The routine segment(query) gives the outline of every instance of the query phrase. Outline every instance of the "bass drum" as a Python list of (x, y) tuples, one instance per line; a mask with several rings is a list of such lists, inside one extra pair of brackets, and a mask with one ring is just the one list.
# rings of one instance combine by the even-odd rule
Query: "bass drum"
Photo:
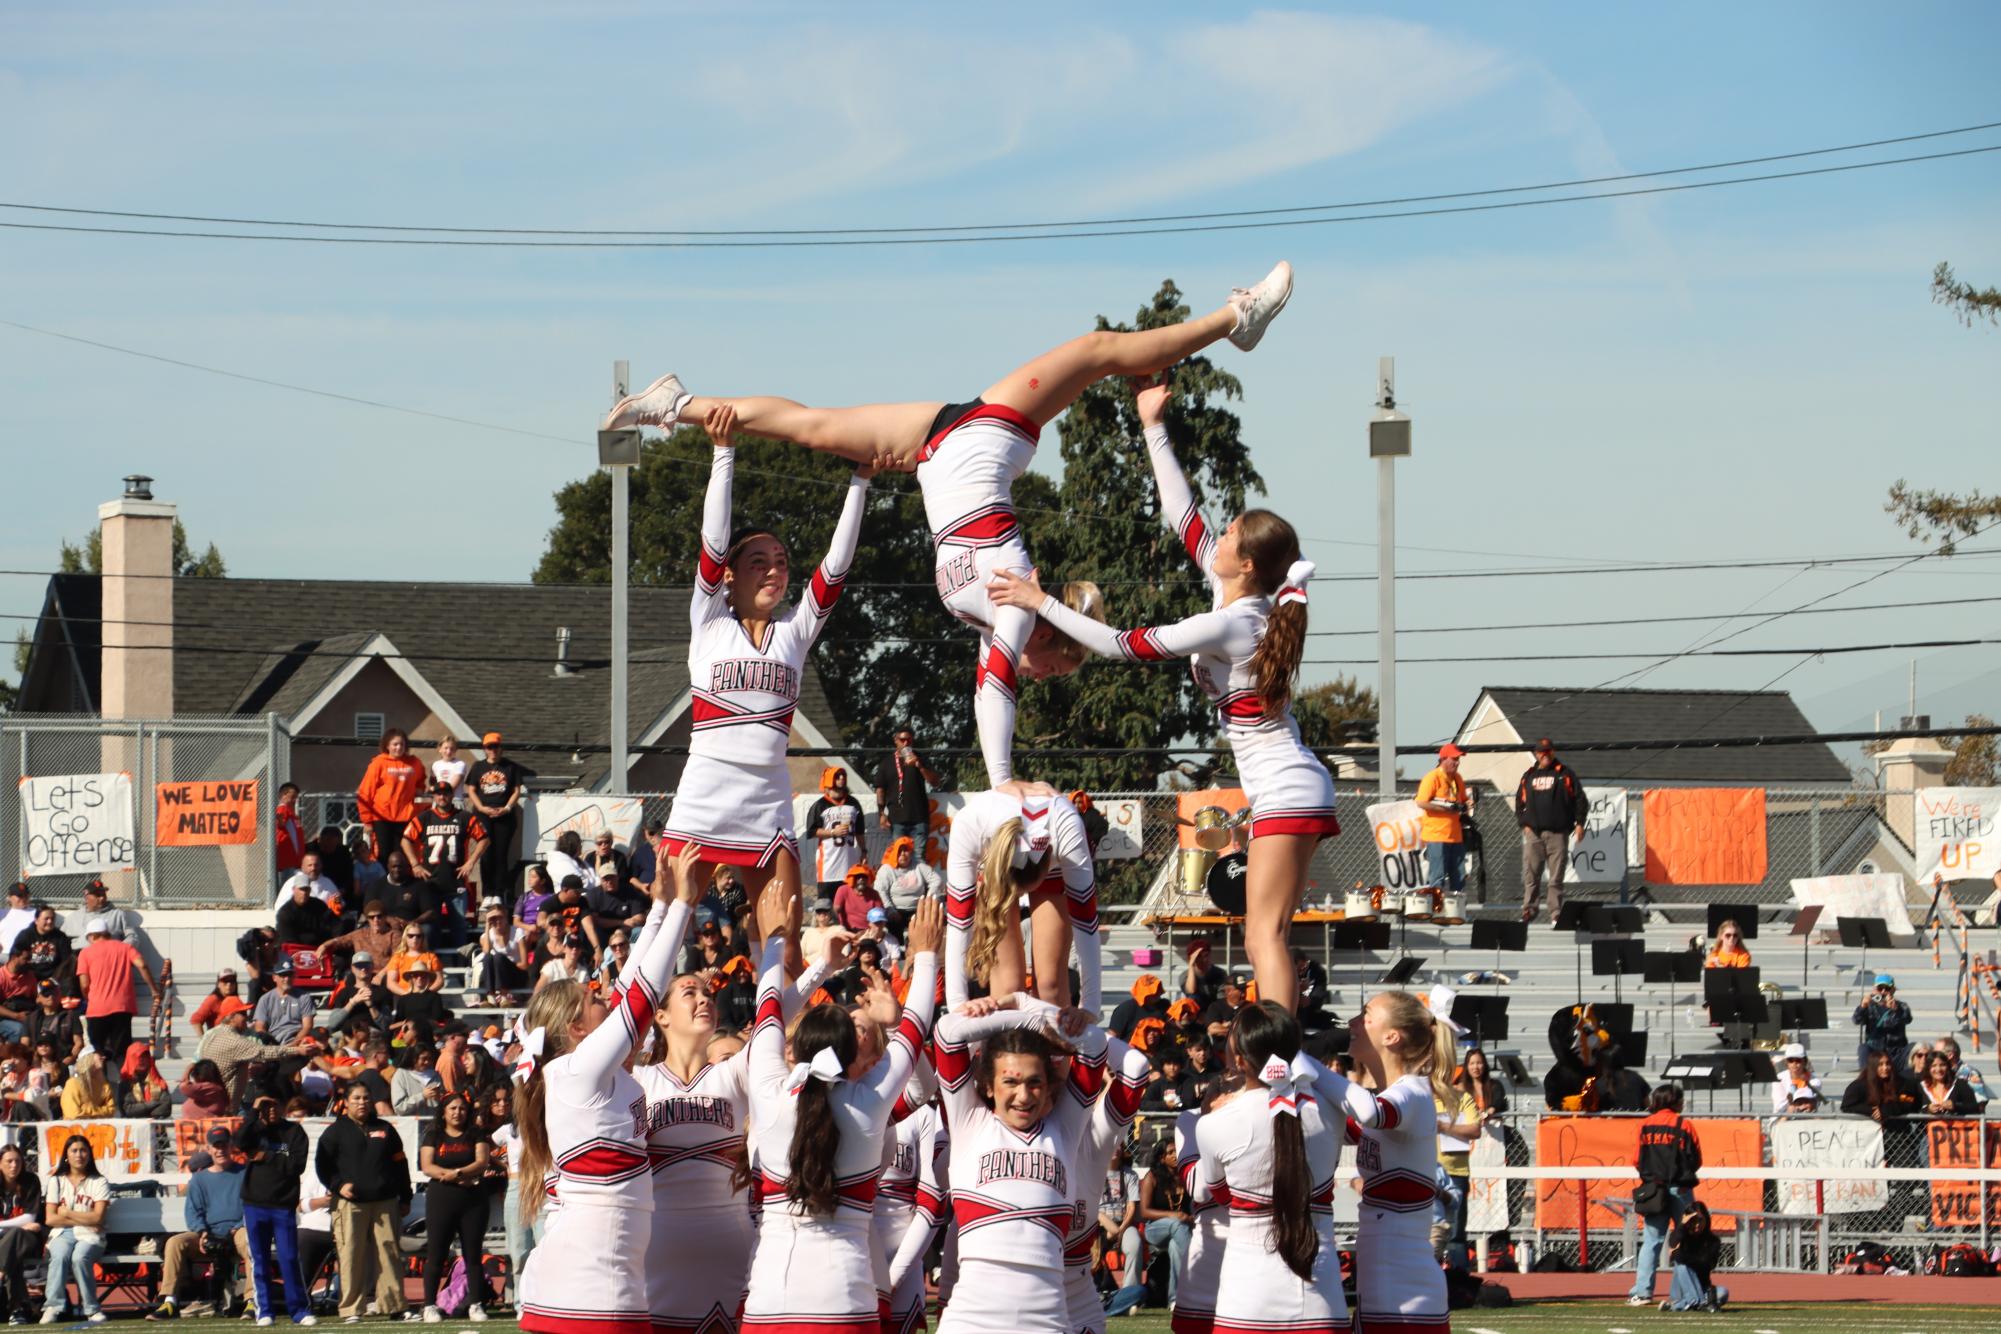
[(1207, 873), (1205, 885), (1209, 899), (1225, 915), (1242, 916), (1247, 906), (1247, 855), (1239, 850), (1218, 857)]

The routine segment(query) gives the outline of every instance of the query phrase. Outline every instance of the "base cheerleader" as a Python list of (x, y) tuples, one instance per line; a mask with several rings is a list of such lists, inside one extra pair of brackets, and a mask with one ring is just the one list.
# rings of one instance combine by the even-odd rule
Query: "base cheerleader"
[[(651, 1026), (655, 1006), (679, 952), (687, 921), (705, 883), (694, 874), (694, 853), (684, 850), (659, 880), (648, 922), (620, 989), (601, 1002), (577, 980), (545, 983), (533, 996), (525, 1013), (516, 1120), (521, 1145), (520, 1195), (524, 1226), (532, 1224), (539, 1209), (554, 1212), (520, 1279), (522, 1329), (550, 1334), (651, 1334), (646, 1275), (638, 1260), (648, 1252), (652, 1201), (641, 1089), (624, 1067)], [(664, 897), (671, 882), (674, 901), (670, 907)]]
[(925, 1328), (925, 1258), (943, 1227), (949, 1194), (946, 1157), (949, 1140), (926, 1053), (899, 1107), (875, 1205), (874, 1228), (878, 1253), (885, 1263), (880, 1287), (889, 1312), (883, 1334), (913, 1334)]
[(1261, 997), (1291, 1010), (1296, 1007), (1297, 973), (1287, 943), (1290, 924), (1302, 898), (1312, 855), (1321, 838), (1339, 833), (1329, 770), (1304, 746), (1290, 708), (1291, 686), (1303, 653), (1311, 563), (1302, 559), (1296, 533), (1288, 522), (1266, 509), (1247, 510), (1216, 535), (1198, 512), (1187, 480), (1176, 461), (1163, 423), (1169, 394), (1165, 386), (1150, 386), (1138, 398), (1165, 522), (1176, 531), (1211, 588), (1212, 610), (1166, 626), (1119, 630), (1078, 614), (1041, 590), (1033, 575), (997, 570), (988, 592), (996, 603), (1036, 613), (1059, 631), (1101, 656), (1153, 662), (1189, 658), (1190, 675), (1216, 708), (1251, 808), (1244, 936)]
[[(842, 456), (859, 464), (916, 472), (936, 550), (937, 589), (947, 608), (981, 635), (973, 708), (990, 785), (1001, 789), (1014, 781), (1011, 758), (1017, 679), (1073, 672), (1082, 660), (1074, 645), (1024, 611), (992, 605), (983, 586), (996, 568), (1032, 568), (1012, 505), (1011, 485), (1031, 463), (1040, 430), (1099, 379), (1154, 374), (1225, 338), (1250, 351), (1291, 295), (1292, 268), (1283, 262), (1251, 289), (1238, 289), (1216, 311), (1184, 323), (1134, 332), (1097, 331), (1078, 337), (1025, 363), (969, 402), (880, 404), (838, 409), (812, 408), (780, 397), (731, 398), (742, 430)], [(691, 396), (672, 374), (614, 406), (604, 428), (701, 420), (724, 400)], [(1094, 587), (1072, 586), (1073, 603), (1088, 615), (1098, 600)]]
[[(1102, 956), (1092, 852), (1083, 819), (1068, 798), (1036, 792), (1021, 798), (1000, 790), (971, 794), (953, 818), (947, 857), (947, 909), (946, 996), (948, 1007), (967, 1000), (970, 980), (982, 981), (990, 994), (1008, 995), (1022, 988), (1031, 965), (1039, 998), (1061, 1007), (1070, 1004), (1067, 963), (1074, 945), (1080, 984), (1077, 1006), (1094, 1016), (1101, 1012)], [(1031, 959), (1023, 957), (1019, 903), (1024, 894), (1030, 899)]]

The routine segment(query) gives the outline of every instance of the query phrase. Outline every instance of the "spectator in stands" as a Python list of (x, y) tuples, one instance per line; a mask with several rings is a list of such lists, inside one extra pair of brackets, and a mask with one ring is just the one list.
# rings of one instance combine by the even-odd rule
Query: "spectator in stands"
[(312, 896), (310, 884), (296, 875), (284, 900), (277, 909), (275, 927), (278, 942), (283, 945), (317, 948), (341, 933), (339, 923), (328, 903)]
[(83, 889), (84, 917), (104, 923), (106, 935), (117, 941), (132, 941), (137, 935), (137, 924), (128, 912), (111, 904), (109, 889), (101, 879), (93, 878)]
[(1291, 950), (1297, 978), (1297, 1019), (1309, 1031), (1333, 1026), (1335, 1019), (1328, 1007), (1331, 995), (1326, 968), (1303, 948), (1295, 947)]
[[(1415, 799), (1424, 812), (1418, 833), (1425, 850), (1427, 883), (1451, 893), (1463, 893), (1465, 878), (1465, 842), (1463, 819), (1470, 808), (1466, 786), (1458, 771), (1464, 751), (1449, 742), (1439, 750), (1439, 764), (1421, 779)], [(1530, 920), (1525, 907), (1523, 921)]]
[(1523, 832), (1522, 878), (1523, 882), (1522, 921), (1534, 920), (1543, 894), (1543, 876), (1547, 870), (1549, 913), (1553, 924), (1560, 911), (1562, 885), (1568, 863), (1570, 842), (1583, 839), (1591, 804), (1576, 773), (1556, 758), (1551, 740), (1543, 737), (1536, 746), (1533, 766), (1521, 776), (1513, 808)]
[(397, 1068), (390, 1079), (392, 1102), (396, 1115), (431, 1115), (442, 1098), (441, 1082), (436, 1070), (437, 1049), (427, 1043), (412, 1047), (405, 1047), (408, 1063)]
[(265, 1053), (266, 1045), (248, 1030), (252, 1007), (240, 999), (232, 998), (223, 1002), (218, 1011), (219, 1024), (204, 1035), (197, 1049), (198, 1056), (213, 1061), (218, 1069), (219, 1081), (229, 1091), (231, 1108), (236, 1107), (241, 1092), (242, 1068), (247, 1062), (258, 1059)]
[(919, 858), (915, 842), (909, 836), (899, 836), (889, 844), (875, 879), (875, 891), (894, 914), (893, 923), (899, 931), (924, 897), (943, 897), (943, 882), (937, 871)]
[(1930, 1052), (1918, 1089), (1919, 1101), (1924, 1111), (1935, 1116), (1962, 1116), (1978, 1113), (1979, 1103), (1971, 1089), (1958, 1075), (1951, 1058), (1944, 1052), (1935, 1048)]
[(396, 951), (389, 957), (380, 979), (390, 991), (400, 996), (410, 990), (408, 975), (414, 970), (421, 970), (436, 978), (440, 968), (438, 956), (425, 947), (423, 929), (414, 921), (406, 921), (402, 927)]
[(7, 890), (7, 908), (4, 914), (0, 914), (0, 951), (10, 956), (19, 935), (33, 925), (35, 914), (30, 886), (24, 881), (16, 881)]
[(615, 837), (610, 830), (600, 830), (594, 837), (592, 850), (584, 857), (585, 864), (602, 878), (613, 872), (622, 881), (630, 880), (630, 860), (626, 853), (617, 847)]
[(340, 1312), (344, 1318), (359, 1316), (373, 1291), (379, 1317), (396, 1317), (404, 1310), (401, 1254), (397, 1239), (399, 1218), (407, 1212), (412, 1195), (409, 1167), (398, 1131), (376, 1114), (367, 1088), (351, 1083), (343, 1100), (340, 1116), (322, 1133), (314, 1160), (319, 1179), (334, 1198), (334, 1226), (341, 1284)]
[(631, 883), (650, 895), (653, 882), (658, 873), (658, 844), (664, 833), (664, 822), (658, 819), (649, 819), (644, 824), (641, 836), (630, 850), (627, 879)]
[(480, 989), (487, 1004), (503, 1007), (513, 1004), (517, 993), (526, 988), (530, 962), (527, 933), (512, 921), (500, 898), (490, 896), (483, 906), (484, 925), (475, 947)]
[(1719, 923), (1714, 945), (1704, 958), (1704, 968), (1749, 968), (1753, 966), (1753, 958), (1745, 944), (1741, 927), (1735, 919), (1726, 919)]
[(203, 1058), (193, 1062), (181, 1081), (179, 1088), (182, 1100), (176, 1113), (178, 1119), (206, 1119), (231, 1115), (235, 1105), (218, 1065), (214, 1060)]
[(85, 1051), (75, 1059), (71, 1076), (61, 1090), (61, 1114), (65, 1119), (76, 1120), (113, 1118), (119, 1114), (116, 1093), (105, 1073), (105, 1063), (101, 1052), (93, 1048)]
[(1507, 1110), (1510, 1101), (1501, 1082), (1492, 1075), (1487, 1055), (1482, 1048), (1474, 1047), (1467, 1051), (1460, 1069), (1453, 1078), (1452, 1084), (1470, 1097), (1482, 1122), (1491, 1120)]
[(848, 931), (859, 932), (867, 929), (869, 910), (883, 908), (883, 900), (873, 886), (873, 873), (865, 861), (860, 861), (848, 869), (842, 882), (834, 894), (834, 911), (837, 922)]
[(281, 907), (291, 900), (293, 888), (303, 886), (312, 898), (326, 905), (341, 895), (341, 888), (324, 873), (322, 853), (315, 849), (306, 852), (302, 858), (300, 867), (281, 883), (277, 903)]
[(246, 1159), (241, 1192), (247, 1250), (250, 1257), (259, 1323), (274, 1317), (271, 1283), (274, 1268), (271, 1253), (275, 1245), (277, 1270), (282, 1278), (287, 1311), (295, 1325), (317, 1323), (309, 1305), (310, 1277), (300, 1264), (298, 1214), (303, 1173), (309, 1164), (308, 1138), (302, 1124), (285, 1118), (281, 1104), (273, 1097), (258, 1098), (235, 1135), (234, 1146)]
[(315, 951), (321, 958), (348, 954), (365, 955), (371, 960), (388, 961), (396, 951), (402, 934), (408, 924), (401, 919), (390, 916), (382, 899), (370, 899), (363, 906), (358, 927), (354, 930), (321, 943)]
[[(161, 1299), (153, 1315), (167, 1319), (177, 1318), (182, 1303), (183, 1279), (192, 1265), (202, 1260), (215, 1260), (225, 1271), (233, 1267), (232, 1252), (249, 1268), (252, 1259), (245, 1222), (243, 1195), (244, 1171), (231, 1154), (232, 1135), (228, 1127), (212, 1126), (206, 1135), (212, 1162), (189, 1178), (185, 1206), (186, 1230), (167, 1239), (163, 1251), (164, 1262), (160, 1283)], [(237, 1293), (226, 1293), (219, 1315), (226, 1315), (236, 1304)]]
[(242, 998), (251, 1003), (270, 987), (269, 970), (281, 953), (275, 929), (270, 927), (253, 927), (239, 936), (236, 942), (236, 952), (250, 976)]
[(1188, 946), (1188, 964), (1181, 981), (1182, 994), (1195, 1000), (1200, 1009), (1205, 1010), (1218, 999), (1228, 978), (1228, 971), (1213, 963), (1212, 944), (1206, 940), (1196, 940)]
[(16, 945), (26, 944), (31, 968), (40, 981), (68, 982), (74, 975), (74, 950), (69, 937), (61, 928), (55, 909), (47, 904), (36, 904), (33, 924), (17, 937)]
[(319, 1020), (328, 1029), (338, 1030), (358, 1024), (372, 1026), (380, 1022), (394, 997), (376, 980), (373, 957), (368, 951), (357, 950), (350, 960), (347, 972), (339, 976), (327, 997)]
[(253, 1008), (250, 1026), (275, 1044), (290, 1044), (314, 1012), (314, 1003), (310, 997), (295, 990), (293, 983), (293, 965), (289, 959), (281, 959), (273, 967), (274, 989), (262, 996)]
[(425, 924), (427, 938), (433, 945), (459, 946), (469, 937), (460, 903), (461, 891), (476, 882), (488, 834), (476, 815), (455, 806), (451, 789), (443, 783), (433, 786), (429, 803), (418, 808), (404, 831), (402, 849), (411, 862), (412, 873), (424, 883), (427, 912), (405, 918)]
[(44, 1203), (40, 1181), (29, 1171), (24, 1152), (18, 1144), (0, 1146), (0, 1313), (12, 1324), (27, 1324), (31, 1318), (31, 1302), (26, 1275), (27, 1267), (41, 1257), (45, 1228), (42, 1218)]
[(1433, 1220), (1430, 1237), (1435, 1257), (1453, 1269), (1467, 1269), (1465, 1252), (1471, 1143), (1478, 1137), (1486, 1120), (1472, 1095), (1455, 1085), (1450, 1096), (1442, 1097), (1434, 1092), (1438, 1139)]
[(1232, 976), (1224, 981), (1219, 998), (1204, 1010), (1202, 1018), (1212, 1042), (1221, 1043), (1227, 1040), (1236, 1015), (1246, 1002), (1246, 995), (1242, 979)]
[(502, 733), (488, 730), (482, 737), (483, 757), (472, 764), (467, 775), (467, 803), (486, 827), (488, 838), (480, 871), (480, 883), (484, 893), (512, 902), (516, 892), (510, 874), (519, 827), (519, 808), (525, 796), (525, 781), (533, 775), (504, 755)]
[(404, 829), (412, 818), (427, 777), (424, 766), (410, 755), (407, 735), (401, 728), (392, 728), (385, 732), (379, 754), (372, 758), (357, 789), (357, 816), (371, 831), (377, 855), (386, 860), (387, 852), (400, 847)]
[[(1139, 1181), (1125, 1140), (1121, 1139), (1114, 1144), (1101, 1189), (1098, 1217), (1102, 1246), (1108, 1251), (1115, 1248), (1122, 1254), (1121, 1290), (1143, 1293), (1143, 1276), (1139, 1276), (1141, 1249), (1141, 1232), (1137, 1226)], [(1129, 1305), (1137, 1305), (1139, 1297), (1135, 1295)]]
[(351, 889), (343, 889), (343, 896), (350, 903), (378, 896), (387, 874), (385, 865), (375, 856), (370, 840), (365, 832), (358, 828), (349, 833), (346, 849), (353, 870)]
[(8, 954), (5, 964), (0, 966), (0, 1040), (16, 1042), (24, 1039), (34, 1009), (37, 980), (30, 967), (27, 950), (20, 949)]
[(1648, 1117), (1640, 1123), (1636, 1163), (1641, 1184), (1634, 1194), (1635, 1209), (1645, 1224), (1629, 1306), (1653, 1305), (1653, 1284), (1670, 1223), (1682, 1216), (1692, 1198), (1702, 1160), (1700, 1147), (1681, 1114), (1683, 1095), (1679, 1085), (1669, 1082), (1653, 1090), (1648, 1099)]
[(848, 792), (846, 769), (828, 765), (823, 771), (820, 782), (821, 796), (810, 805), (801, 833), (814, 841), (815, 850), (810, 869), (804, 873), (817, 885), (820, 896), (831, 899), (854, 865), (863, 860), (865, 853), (861, 835), (862, 812), (858, 800)]
[(120, 1070), (120, 1115), (135, 1119), (165, 1120), (171, 1117), (172, 1103), (170, 1087), (158, 1071), (150, 1044), (136, 1039), (128, 1044)]
[(631, 934), (627, 928), (621, 927), (611, 932), (604, 954), (593, 971), (591, 979), (592, 984), (599, 994), (608, 996), (615, 994), (617, 981), (630, 960)]
[(65, 1141), (58, 1163), (45, 1188), (48, 1260), (45, 1301), (41, 1324), (58, 1324), (67, 1303), (66, 1282), (73, 1278), (78, 1292), (77, 1305), (85, 1321), (96, 1325), (107, 1321), (100, 1308), (94, 1278), (94, 1264), (104, 1249), (103, 1221), (110, 1195), (109, 1185), (98, 1169), (90, 1143), (82, 1134), (71, 1134)]
[(297, 810), (300, 789), (296, 783), (287, 782), (281, 785), (278, 792), (273, 824), (275, 868), (280, 877), (297, 869), (305, 848), (305, 838)]
[(1216, 1061), (1214, 1049), (1205, 1039), (1187, 1043), (1188, 1071), (1185, 1077), (1194, 1096), (1189, 1105), (1199, 1106), (1220, 1083), (1225, 1074)]
[(1972, 1091), (1977, 1101), (1983, 1106), (1989, 1101), (1991, 1096), (1979, 1072), (1973, 1067), (1962, 1061), (1961, 1049), (1955, 1037), (1947, 1035), (1936, 1040), (1932, 1045), (1934, 1051), (1946, 1053), (1956, 1073)]
[(1164, 995), (1164, 985), (1158, 976), (1144, 972), (1131, 986), (1130, 995), (1115, 1007), (1109, 1020), (1109, 1030), (1123, 1041), (1130, 1041), (1135, 1026), (1142, 1018), (1150, 1016), (1166, 1021), (1168, 1008)]
[(537, 978), (536, 990), (549, 983), (570, 980), (583, 981), (588, 974), (590, 967), (585, 943), (578, 935), (572, 934), (562, 939), (560, 956), (545, 963)]
[(609, 865), (597, 867), (598, 881), (586, 894), (586, 902), (601, 934), (607, 935), (616, 929), (636, 930), (643, 926), (650, 908), (651, 898), (628, 883), (621, 871)]
[(1164, 1248), (1169, 1257), (1168, 1276), (1168, 1306), (1173, 1307), (1185, 1256), (1192, 1237), (1192, 1219), (1186, 1189), (1176, 1168), (1177, 1159), (1172, 1139), (1163, 1139), (1155, 1143), (1147, 1170), (1140, 1178), (1138, 1198), (1140, 1223), (1146, 1245), (1156, 1254)]
[(1890, 974), (1878, 973), (1868, 999), (1854, 1011), (1853, 1022), (1862, 1028), (1863, 1065), (1867, 1070), (1870, 1053), (1886, 1052), (1899, 1069), (1903, 1067), (1910, 1044), (1907, 1032), (1913, 1018), (1909, 1005), (1895, 998), (1895, 979)]
[(30, 1044), (49, 1043), (56, 1059), (65, 1066), (73, 1062), (82, 1050), (84, 1042), (83, 1027), (75, 1012), (63, 1006), (59, 985), (51, 979), (38, 982), (36, 994), (37, 1008), (29, 1020), (26, 1037)]
[(580, 894), (596, 884), (596, 872), (584, 863), (581, 833), (574, 829), (568, 829), (558, 836), (554, 846), (545, 856), (545, 864), (548, 875), (560, 889), (571, 876), (577, 879)]
[(238, 977), (235, 969), (225, 968), (218, 972), (215, 983), (210, 993), (204, 996), (190, 1017), (190, 1023), (197, 1034), (201, 1034), (217, 1022), (219, 1008), (225, 999), (238, 996)]
[(1772, 1093), (1772, 1109), (1775, 1115), (1789, 1110), (1798, 1093), (1803, 1089), (1812, 1092), (1818, 1101), (1822, 1087), (1822, 1081), (1814, 1072), (1804, 1044), (1788, 1043), (1781, 1050), (1783, 1069), (1775, 1082)]
[(428, 786), (449, 786), (455, 802), (463, 802), (467, 795), (466, 780), (469, 762), (462, 757), (457, 739), (448, 735), (438, 742), (437, 756), (430, 765)]
[(525, 928), (539, 927), (542, 909), (555, 899), (555, 886), (545, 866), (536, 863), (528, 868), (523, 892), (515, 904), (515, 921)]
[(910, 727), (898, 727), (892, 736), (893, 748), (878, 767), (874, 787), (878, 810), (878, 825), (895, 839), (908, 839), (912, 844), (915, 860), (922, 864), (928, 846), (930, 811), (930, 787), (942, 784), (942, 780), (914, 749), (914, 732)]
[[(424, 1320), (434, 1323), (438, 1320), (437, 1295), (453, 1241), (457, 1241), (469, 1275), (482, 1273), (483, 1241), (490, 1215), (490, 1196), (483, 1184), (491, 1148), (475, 1120), (471, 1102), (462, 1092), (447, 1097), (423, 1137), (420, 1153), (420, 1170), (431, 1180), (426, 1189), (426, 1258), (423, 1277)], [(466, 1316), (475, 1322), (486, 1316), (480, 1301), (482, 1278)]]
[[(332, 883), (341, 895), (351, 895), (356, 885), (356, 868), (362, 854), (354, 853), (343, 838), (341, 829), (333, 825), (325, 825), (319, 830), (316, 840), (316, 847), (320, 860), (320, 874)], [(363, 842), (369, 842), (367, 833), (363, 833)], [(372, 847), (366, 855), (375, 856)]]
[(394, 1002), (393, 1017), (396, 1024), (409, 1026), (413, 1036), (421, 1041), (430, 1041), (438, 1026), (450, 1017), (450, 1009), (441, 991), (437, 989), (439, 975), (434, 967), (425, 965), (420, 961), (405, 970), (404, 977), (407, 989)]
[(1183, 1094), (1187, 1080), (1186, 1057), (1182, 1046), (1170, 1040), (1156, 1040), (1148, 1054), (1154, 1070), (1143, 1092), (1140, 1107), (1142, 1113), (1177, 1113), (1190, 1105)]
[(1201, 1041), (1206, 1041), (1206, 1028), (1200, 1023), (1200, 1012), (1194, 999), (1186, 996), (1180, 996), (1166, 1007), (1165, 1019), (1177, 1035), (1177, 1040), (1185, 1046)]

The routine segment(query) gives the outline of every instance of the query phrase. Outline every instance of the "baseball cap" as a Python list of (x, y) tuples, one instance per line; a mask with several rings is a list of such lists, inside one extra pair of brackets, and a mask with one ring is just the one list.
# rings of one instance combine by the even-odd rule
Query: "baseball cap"
[(488, 731), (482, 735), (482, 744), (488, 746), (500, 745), (503, 741), (502, 733), (498, 731)]
[(1894, 977), (1886, 973), (1877, 973), (1874, 979), (1874, 986), (1885, 987), (1894, 990), (1896, 985)]
[(1549, 737), (1543, 737), (1537, 741), (1535, 748), (1536, 753), (1554, 753), (1554, 748), (1553, 743)]
[(455, 790), (454, 784), (442, 780), (432, 784), (431, 791), (434, 796), (438, 795), (451, 796)]
[(38, 994), (51, 995), (59, 994), (60, 989), (57, 983), (52, 980), (44, 980), (39, 983), (37, 988)]
[(206, 1139), (208, 1144), (213, 1148), (225, 1148), (231, 1143), (231, 1133), (226, 1127), (219, 1125), (211, 1127), (207, 1133)]
[(868, 910), (866, 919), (870, 924), (887, 923), (888, 915), (885, 909), (881, 907), (873, 907)]
[(225, 968), (218, 971), (216, 976), (217, 981), (228, 980), (233, 981), (237, 979), (237, 972), (232, 968)]
[(1806, 1059), (1806, 1050), (1802, 1043), (1788, 1043), (1782, 1049), (1781, 1053), (1783, 1060)]
[(239, 997), (232, 996), (225, 999), (218, 1008), (218, 1014), (221, 1019), (226, 1020), (239, 1013), (245, 1013), (251, 1010), (252, 1006)]
[(833, 909), (833, 900), (829, 897), (822, 896), (814, 898), (813, 909), (818, 912), (826, 912), (831, 913)]
[(288, 957), (282, 957), (274, 963), (272, 970), (273, 976), (291, 976), (294, 970), (292, 960)]
[(1451, 758), (1463, 757), (1466, 753), (1455, 744), (1448, 743), (1440, 748), (1438, 755), (1441, 760)]
[(108, 895), (109, 890), (101, 878), (94, 878), (84, 886), (83, 891), (86, 895), (93, 894), (101, 894)]
[(108, 935), (108, 928), (103, 918), (93, 918), (88, 921), (85, 928), (85, 935)]
[(215, 1162), (213, 1157), (205, 1148), (193, 1152), (187, 1159), (185, 1165), (189, 1174), (199, 1173), (207, 1170)]
[(1793, 1104), (1802, 1103), (1817, 1103), (1820, 1099), (1819, 1091), (1809, 1085), (1792, 1089), (1789, 1094), (1788, 1102)]
[(372, 954), (365, 950), (356, 950), (351, 957), (351, 963), (355, 965), (370, 964), (374, 962)]

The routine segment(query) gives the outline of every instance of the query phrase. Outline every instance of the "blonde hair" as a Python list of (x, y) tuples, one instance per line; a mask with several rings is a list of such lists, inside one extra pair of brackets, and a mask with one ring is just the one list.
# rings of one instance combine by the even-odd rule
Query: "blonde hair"
[[(1099, 585), (1089, 580), (1068, 581), (1056, 590), (1055, 596), (1065, 606), (1100, 623), (1105, 623), (1105, 598)], [(1042, 651), (1063, 659), (1074, 667), (1081, 666), (1088, 654), (1084, 647), (1049, 623), (1043, 622), (1049, 629), (1049, 638)]]
[(987, 980), (1008, 921), (1008, 910), (1022, 889), (1042, 882), (1051, 856), (1048, 851), (1019, 870), (1013, 866), (1014, 850), (1023, 829), (1022, 820), (1017, 816), (1005, 821), (988, 839), (982, 854), (974, 911), (973, 930), (966, 961), (968, 976), (983, 983)]
[(1423, 999), (1409, 992), (1391, 991), (1378, 994), (1370, 1003), (1382, 1005), (1383, 1023), (1404, 1036), (1401, 1059), (1406, 1073), (1422, 1074), (1427, 1077), (1435, 1098), (1457, 1106), (1457, 1091), (1451, 1082), (1456, 1061), (1456, 1044), (1451, 1026), (1433, 1014)]
[(585, 987), (572, 979), (546, 983), (532, 996), (521, 1024), (525, 1032), (544, 1029), (544, 1050), (516, 1096), (515, 1119), (522, 1147), (519, 1180), (519, 1208), (523, 1225), (533, 1221), (543, 1203), (547, 1175), (553, 1165), (546, 1121), (546, 1065), (570, 1049), (570, 1029), (581, 1020), (588, 997)]

